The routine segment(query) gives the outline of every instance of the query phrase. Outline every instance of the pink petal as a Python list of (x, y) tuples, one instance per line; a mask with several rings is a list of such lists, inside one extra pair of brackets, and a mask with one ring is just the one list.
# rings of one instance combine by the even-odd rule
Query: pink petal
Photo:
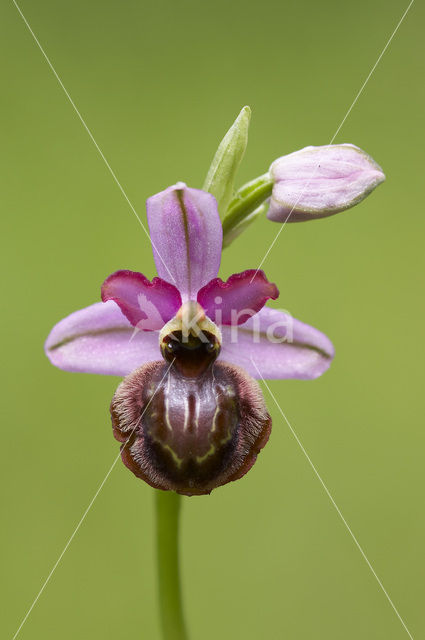
[(231, 275), (225, 283), (219, 277), (212, 280), (198, 292), (197, 300), (204, 309), (207, 315), (217, 324), (232, 325), (243, 324), (263, 307), (268, 299), (275, 299), (279, 296), (279, 292), (275, 284), (269, 282), (262, 270), (257, 271), (253, 269)]
[(159, 276), (175, 285), (181, 293), (184, 301), (189, 299), (196, 300), (197, 291), (217, 275), (220, 263), (222, 242), (222, 228), (215, 199), (211, 194), (195, 189), (189, 188), (183, 183), (179, 183), (147, 199), (147, 214), (155, 262)]
[(67, 371), (125, 376), (146, 362), (161, 360), (157, 332), (139, 331), (132, 326), (112, 300), (106, 303), (100, 302), (75, 312), (55, 325), (45, 342), (45, 351), (52, 364)]
[(159, 329), (176, 314), (182, 303), (180, 293), (173, 285), (157, 277), (150, 282), (143, 274), (127, 270), (120, 270), (109, 276), (102, 285), (102, 298), (104, 302), (111, 300), (117, 303), (123, 313), (132, 325), (142, 330), (152, 330)]
[(334, 353), (333, 345), (327, 337), (316, 329), (297, 320), (288, 314), (269, 308), (263, 308), (260, 312), (241, 326), (222, 327), (223, 342), (220, 357), (224, 360), (240, 366), (246, 370), (252, 377), (259, 379), (285, 379), (289, 378), (312, 379), (322, 375), (330, 366)]
[(274, 184), (270, 207), (267, 217), (273, 221), (284, 222), (296, 222), (329, 216), (354, 206), (372, 192), (379, 184), (385, 180), (385, 176), (380, 166), (365, 152), (352, 144), (341, 144), (314, 147), (310, 146), (278, 159), (272, 164), (270, 171)]

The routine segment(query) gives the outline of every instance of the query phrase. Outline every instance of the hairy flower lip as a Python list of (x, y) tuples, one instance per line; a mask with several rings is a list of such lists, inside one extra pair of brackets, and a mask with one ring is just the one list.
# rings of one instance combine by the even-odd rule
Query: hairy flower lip
[[(251, 468), (270, 435), (271, 421), (258, 383), (239, 367), (223, 362), (218, 363), (202, 377), (202, 381), (186, 379), (172, 368), (168, 369), (164, 362), (150, 362), (134, 371), (119, 385), (111, 404), (111, 412), (114, 435), (122, 444), (121, 454), (124, 464), (138, 477), (157, 489), (173, 490), (184, 495), (204, 495), (221, 485), (240, 478)], [(188, 411), (181, 406), (190, 406)]]

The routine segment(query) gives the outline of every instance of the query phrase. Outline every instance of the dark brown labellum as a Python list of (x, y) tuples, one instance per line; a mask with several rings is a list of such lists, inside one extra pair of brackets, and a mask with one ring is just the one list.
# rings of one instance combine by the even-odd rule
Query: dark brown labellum
[(173, 490), (188, 495), (209, 494), (212, 489), (243, 476), (253, 465), (260, 450), (267, 442), (271, 428), (271, 419), (267, 411), (261, 391), (256, 381), (249, 377), (241, 368), (219, 361), (208, 375), (196, 379), (184, 378), (172, 368), (164, 378), (168, 365), (162, 361), (146, 364), (128, 376), (119, 386), (111, 404), (111, 412), (115, 438), (123, 443), (122, 458), (127, 467), (136, 475), (156, 488)]
[(123, 445), (121, 451), (123, 461), (132, 472), (155, 488), (175, 491), (187, 495), (199, 495), (211, 493), (212, 489), (243, 476), (253, 465), (259, 452), (270, 436), (271, 422), (259, 385), (242, 368), (217, 360), (220, 349), (220, 332), (211, 321), (203, 316), (196, 331), (182, 331), (179, 318), (172, 320), (160, 334), (160, 347), (164, 360), (146, 364), (127, 376), (117, 389), (111, 404), (111, 411), (114, 435)]

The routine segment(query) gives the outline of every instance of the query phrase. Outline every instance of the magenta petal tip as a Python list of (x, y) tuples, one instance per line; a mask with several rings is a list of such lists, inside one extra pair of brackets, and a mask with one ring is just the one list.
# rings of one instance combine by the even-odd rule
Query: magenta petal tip
[(170, 283), (156, 276), (151, 283), (142, 273), (126, 270), (119, 270), (108, 277), (104, 282), (101, 289), (102, 302), (111, 300), (115, 302), (132, 325), (142, 330), (158, 330), (176, 314), (181, 305), (181, 297), (179, 291)]
[(232, 325), (239, 325), (244, 323), (261, 309), (269, 299), (278, 299), (279, 291), (275, 283), (270, 283), (262, 270), (251, 269), (240, 273), (233, 274), (225, 282), (219, 278), (213, 279), (198, 292), (197, 298), (200, 305), (204, 308), (207, 315), (217, 324)]

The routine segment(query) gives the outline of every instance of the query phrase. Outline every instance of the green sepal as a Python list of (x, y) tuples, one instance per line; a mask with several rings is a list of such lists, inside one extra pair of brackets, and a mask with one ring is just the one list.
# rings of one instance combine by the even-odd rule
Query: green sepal
[(218, 148), (208, 172), (206, 179), (203, 186), (203, 190), (209, 192), (216, 198), (220, 215), (224, 217), (234, 192), (234, 181), (236, 173), (245, 152), (248, 140), (248, 131), (251, 114), (251, 110), (249, 106), (244, 106), (233, 124), (225, 135)]

